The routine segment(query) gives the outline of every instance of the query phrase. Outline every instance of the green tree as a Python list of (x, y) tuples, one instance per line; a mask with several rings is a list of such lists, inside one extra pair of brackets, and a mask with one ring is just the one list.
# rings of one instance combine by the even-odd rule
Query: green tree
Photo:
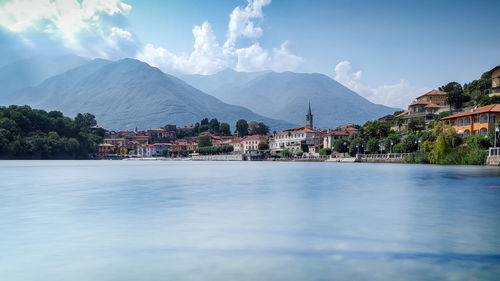
[(439, 87), (439, 90), (447, 93), (446, 96), (446, 100), (447, 102), (450, 106), (450, 111), (452, 110), (452, 106), (456, 108), (457, 109), (461, 108), (464, 101), (466, 101), (463, 90), (462, 85), (456, 82), (451, 82), (443, 86)]
[(220, 124), (220, 134), (223, 136), (230, 136), (231, 134), (230, 125), (227, 123), (223, 123), (225, 122), (221, 123)]
[(305, 141), (301, 141), (300, 146), (301, 148), (300, 149), (304, 152), (309, 152), (309, 147)]
[(199, 136), (198, 139), (198, 147), (207, 147), (212, 145), (211, 141), (210, 140), (210, 136), (206, 135), (202, 136)]
[(220, 125), (219, 121), (215, 118), (214, 118), (210, 120), (209, 125), (209, 129), (212, 134), (214, 134), (218, 135), (220, 132)]
[(241, 119), (237, 121), (236, 125), (236, 129), (239, 137), (244, 137), (248, 135), (248, 126), (249, 128), (247, 121), (243, 119)]
[(287, 149), (283, 149), (281, 152), (281, 157), (284, 158), (290, 158), (292, 156), (291, 152)]
[(370, 153), (374, 154), (378, 154), (380, 151), (379, 144), (379, 140), (375, 138), (370, 138), (372, 139), (369, 139), (366, 145), (366, 150)]
[(333, 146), (335, 151), (340, 153), (344, 153), (348, 152), (349, 148), (349, 141), (344, 139), (339, 139), (334, 142), (334, 146)]
[(208, 118), (204, 118), (203, 120), (202, 118), (200, 125), (209, 125), (209, 119)]
[(258, 145), (258, 150), (261, 151), (269, 150), (269, 144), (266, 142), (260, 142)]
[(322, 156), (326, 156), (331, 155), (332, 151), (331, 148), (322, 148), (321, 150), (320, 148), (319, 154)]
[(418, 117), (416, 118), (411, 118), (408, 123), (408, 130), (412, 133), (416, 133), (416, 132), (424, 130), (426, 125), (425, 120), (423, 117)]

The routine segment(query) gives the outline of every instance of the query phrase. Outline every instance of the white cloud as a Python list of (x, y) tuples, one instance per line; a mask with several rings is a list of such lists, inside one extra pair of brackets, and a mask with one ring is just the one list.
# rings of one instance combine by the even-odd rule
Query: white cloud
[(353, 72), (349, 61), (342, 61), (335, 66), (335, 80), (369, 100), (375, 103), (400, 108), (407, 108), (410, 103), (418, 96), (430, 90), (427, 88), (417, 88), (410, 84), (409, 80), (401, 79), (398, 83), (391, 85), (384, 85), (376, 87), (370, 87), (361, 83), (362, 71)]
[(261, 28), (255, 26), (253, 21), (250, 20), (254, 19), (258, 19), (263, 17), (262, 7), (270, 4), (272, 0), (248, 0), (248, 4), (245, 8), (237, 7), (233, 10), (230, 16), (230, 20), (228, 26), (228, 34), (227, 39), (224, 45), (227, 48), (233, 48), (237, 39), (241, 37), (253, 38), (257, 38), (261, 36), (263, 32)]
[[(84, 0), (80, 2), (76, 0), (13, 0), (0, 6), (0, 26), (19, 34), (24, 38), (24, 34), (40, 33), (45, 34), (55, 40), (59, 40), (65, 47), (81, 55), (109, 57), (110, 53), (120, 51), (122, 46), (120, 40), (133, 41), (132, 34), (121, 27), (113, 26), (109, 21), (110, 17), (129, 14), (131, 6), (118, 0)], [(90, 42), (95, 46), (89, 46)]]
[(290, 43), (286, 41), (278, 48), (274, 48), (270, 51), (262, 48), (257, 41), (248, 47), (236, 48), (235, 44), (238, 38), (259, 38), (263, 32), (253, 20), (263, 17), (262, 7), (270, 4), (271, 0), (249, 0), (246, 8), (236, 7), (231, 14), (228, 26), (227, 39), (223, 45), (219, 44), (208, 22), (204, 22), (201, 26), (194, 26), (192, 31), (195, 41), (193, 50), (190, 55), (176, 55), (164, 48), (148, 44), (138, 53), (137, 58), (158, 67), (167, 72), (178, 72), (194, 74), (211, 74), (226, 68), (232, 68), (238, 71), (249, 71), (268, 70), (283, 71), (296, 69), (302, 63), (302, 58), (294, 54), (290, 49)]

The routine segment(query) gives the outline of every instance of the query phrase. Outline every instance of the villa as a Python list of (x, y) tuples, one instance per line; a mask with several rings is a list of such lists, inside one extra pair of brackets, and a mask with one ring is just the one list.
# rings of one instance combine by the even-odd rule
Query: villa
[(301, 144), (305, 144), (309, 146), (320, 146), (322, 139), (322, 131), (313, 129), (313, 116), (311, 112), (311, 107), (309, 103), (308, 112), (306, 118), (306, 126), (291, 128), (278, 133), (274, 135), (274, 139), (270, 143), (270, 149), (272, 153), (276, 154), (281, 152), (282, 150), (287, 149), (293, 153), (301, 148)]
[(475, 135), (477, 134), (486, 135), (490, 129), (494, 129), (495, 123), (498, 120), (500, 120), (500, 104), (493, 104), (491, 105), (484, 106), (474, 110), (468, 111), (456, 114), (443, 118), (442, 119), (445, 123), (450, 124), (459, 134), (463, 134), (465, 136)]
[(489, 73), (491, 75), (492, 81), (492, 87), (491, 87), (489, 95), (490, 97), (495, 96), (499, 96), (500, 94), (500, 65), (499, 65), (490, 70)]

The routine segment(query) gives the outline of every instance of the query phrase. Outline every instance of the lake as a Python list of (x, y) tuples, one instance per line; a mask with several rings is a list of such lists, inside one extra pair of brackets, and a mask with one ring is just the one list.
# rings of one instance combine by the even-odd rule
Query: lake
[(145, 161), (0, 161), (0, 279), (12, 281), (103, 280), (438, 280), (500, 280), (500, 167), (484, 167), (343, 163), (146, 161)]

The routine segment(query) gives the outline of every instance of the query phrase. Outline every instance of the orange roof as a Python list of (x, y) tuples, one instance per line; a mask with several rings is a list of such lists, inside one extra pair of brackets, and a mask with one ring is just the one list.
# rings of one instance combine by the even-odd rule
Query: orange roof
[(243, 139), (244, 141), (249, 140), (256, 140), (267, 139), (267, 137), (263, 135), (249, 135), (251, 136), (247, 136)]
[(500, 112), (500, 104), (494, 104), (490, 105), (484, 106), (472, 111), (469, 111), (456, 114), (442, 118), (442, 120), (458, 118), (461, 117), (474, 115), (482, 113), (496, 112)]
[(349, 132), (344, 130), (334, 130), (327, 133), (327, 135), (346, 136), (349, 136)]
[(436, 104), (430, 103), (429, 103), (429, 104), (424, 107), (427, 108), (439, 108), (442, 107)]
[(321, 132), (317, 130), (316, 130), (303, 126), (301, 127), (299, 127), (287, 129), (281, 132), (277, 133), (277, 135), (286, 135), (289, 133), (308, 133)]
[(435, 90), (432, 90), (416, 98), (418, 99), (425, 96), (440, 96), (445, 95), (448, 93), (441, 91), (437, 90), (433, 89)]
[(395, 116), (398, 117), (403, 116), (411, 112), (409, 111), (411, 110), (408, 110), (404, 111), (401, 113)]

